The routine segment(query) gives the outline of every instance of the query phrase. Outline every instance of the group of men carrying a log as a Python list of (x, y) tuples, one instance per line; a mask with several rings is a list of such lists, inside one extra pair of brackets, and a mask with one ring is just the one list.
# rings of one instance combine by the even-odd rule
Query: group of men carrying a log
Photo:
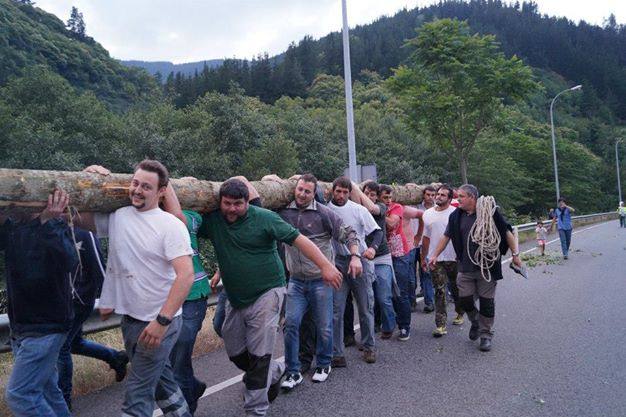
[[(329, 203), (320, 198), (317, 180), (311, 173), (300, 176), (295, 186), (293, 202), (276, 212), (263, 209), (256, 189), (243, 177), (230, 178), (219, 188), (219, 209), (202, 215), (181, 209), (166, 168), (158, 161), (146, 160), (137, 165), (129, 189), (130, 205), (109, 213), (83, 212), (67, 216), (70, 201), (66, 192), (56, 189), (49, 197), (47, 207), (37, 215), (1, 219), (0, 249), (5, 251), (14, 366), (5, 397), (15, 416), (70, 416), (70, 407), (58, 385), (57, 359), (73, 321), (72, 297), (76, 296), (74, 277), (81, 273), (86, 259), (74, 236), (80, 227), (108, 240), (108, 258), (98, 307), (104, 320), (114, 312), (123, 316), (121, 326), (126, 353), (112, 353), (110, 365), (123, 378), (130, 359), (122, 416), (152, 416), (155, 402), (165, 415), (192, 416), (206, 386), (195, 378), (191, 362), (192, 347), (207, 309), (208, 279), (198, 257), (197, 236), (212, 240), (220, 269), (211, 281), (213, 287), (221, 278), (225, 294), (225, 316), (216, 323), (230, 360), (244, 372), (244, 410), (247, 415), (263, 416), (281, 388), (291, 390), (301, 383), (308, 367), (300, 359), (315, 356), (314, 382), (325, 382), (333, 368), (345, 367), (344, 342), (344, 317), (349, 293), (356, 302), (359, 316), (363, 358), (367, 363), (376, 363), (374, 304), (378, 305), (383, 340), (391, 338), (397, 326), (400, 342), (410, 338), (411, 303), (416, 296), (409, 262), (411, 248), (401, 227), (404, 216), (422, 219), (429, 247), (423, 252), (418, 266), (435, 271), (437, 278), (435, 307), (437, 315), (435, 337), (445, 334), (447, 281), (459, 295), (454, 301), (471, 320), (470, 340), (481, 338), (480, 350), (490, 351), (496, 282), (502, 277), (499, 259), (490, 270), (491, 281), (486, 282), (468, 249), (477, 249), (469, 234), (476, 219), (477, 188), (467, 184), (458, 189), (458, 210), (449, 210), (454, 190), (445, 184), (436, 191), (435, 206), (423, 212), (392, 202), (390, 190), (371, 181), (361, 189), (344, 176), (334, 180)], [(496, 210), (493, 220), (501, 237), (500, 256), (511, 248), (515, 265), (521, 265), (518, 250), (509, 225)], [(285, 364), (275, 361), (272, 354), (283, 308), (285, 312)], [(85, 171), (108, 176), (107, 169), (94, 165)], [(474, 305), (474, 296), (480, 298), (480, 311)], [(307, 325), (312, 330), (300, 335)], [(265, 179), (283, 181), (274, 176)]]

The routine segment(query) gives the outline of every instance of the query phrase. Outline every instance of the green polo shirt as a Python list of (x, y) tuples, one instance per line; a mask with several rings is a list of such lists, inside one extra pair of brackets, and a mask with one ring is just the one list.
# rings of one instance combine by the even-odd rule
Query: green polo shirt
[(202, 217), (198, 212), (187, 210), (183, 210), (183, 214), (185, 215), (187, 222), (187, 226), (190, 236), (191, 246), (193, 250), (193, 257), (192, 259), (194, 271), (194, 281), (189, 294), (186, 300), (191, 301), (206, 297), (207, 297), (210, 292), (210, 288), (208, 280), (208, 275), (204, 269), (199, 253), (199, 248), (198, 244), (197, 233), (202, 223)]
[(230, 302), (234, 308), (242, 308), (252, 304), (263, 294), (273, 288), (285, 286), (286, 282), (284, 268), (277, 250), (277, 240), (291, 245), (299, 234), (298, 230), (284, 221), (274, 212), (258, 207), (250, 205), (245, 216), (231, 224), (227, 223), (220, 211), (215, 211), (203, 216), (203, 222), (197, 234), (201, 237), (208, 237), (213, 243), (219, 264), (222, 281)]

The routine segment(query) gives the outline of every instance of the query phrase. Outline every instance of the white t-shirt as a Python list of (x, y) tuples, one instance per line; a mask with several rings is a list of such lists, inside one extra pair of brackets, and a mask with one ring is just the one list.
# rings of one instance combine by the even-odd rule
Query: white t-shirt
[[(179, 257), (193, 254), (189, 234), (183, 222), (173, 215), (158, 208), (142, 212), (129, 205), (110, 214), (96, 214), (95, 219), (98, 237), (109, 237), (107, 269), (99, 304), (100, 308), (113, 308), (119, 314), (124, 314), (143, 321), (151, 321), (155, 319), (166, 300), (176, 276), (171, 260)], [(174, 316), (182, 314), (180, 309)]]
[[(423, 220), (425, 225), (424, 230), (424, 236), (430, 238), (429, 250), (427, 255), (429, 259), (433, 257), (435, 251), (447, 227), (450, 214), (457, 208), (450, 206), (448, 208), (442, 211), (438, 211), (433, 207), (425, 211), (423, 215)], [(457, 257), (453, 246), (450, 240), (444, 250), (438, 257), (438, 261), (456, 261)]]
[[(359, 248), (361, 253), (367, 249), (365, 242), (365, 237), (374, 231), (380, 229), (373, 217), (365, 207), (348, 200), (344, 206), (336, 206), (330, 201), (327, 206), (331, 209), (342, 219), (344, 224), (351, 227), (355, 232), (359, 241)], [(349, 255), (350, 253), (346, 245), (340, 245), (334, 239), (333, 242), (337, 254), (345, 256)]]

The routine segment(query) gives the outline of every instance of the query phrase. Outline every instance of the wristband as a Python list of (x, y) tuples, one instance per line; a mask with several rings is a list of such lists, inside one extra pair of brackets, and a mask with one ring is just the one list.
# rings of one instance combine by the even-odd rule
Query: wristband
[(357, 253), (353, 253), (355, 254), (351, 254), (350, 256), (359, 258), (360, 259), (363, 257), (359, 254)]
[(162, 326), (167, 326), (171, 324), (172, 320), (160, 314), (158, 314), (156, 319), (157, 323), (161, 325)]

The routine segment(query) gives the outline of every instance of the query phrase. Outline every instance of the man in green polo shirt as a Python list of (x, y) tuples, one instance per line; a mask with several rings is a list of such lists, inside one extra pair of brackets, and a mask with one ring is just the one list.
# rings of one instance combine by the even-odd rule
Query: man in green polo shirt
[(278, 393), (285, 365), (272, 359), (280, 312), (285, 294), (285, 272), (277, 250), (277, 241), (295, 246), (321, 270), (322, 280), (335, 289), (341, 284), (341, 274), (312, 242), (283, 220), (274, 212), (249, 204), (250, 199), (258, 198), (258, 192), (242, 177), (229, 179), (221, 185), (219, 193), (220, 209), (204, 216), (202, 225), (199, 230), (199, 236), (210, 238), (214, 245), (223, 284), (227, 294), (226, 317), (222, 330), (226, 351), (231, 361), (244, 372), (244, 409), (247, 415), (262, 416), (266, 414), (270, 402)]
[(170, 354), (170, 361), (174, 372), (174, 376), (183, 393), (191, 414), (193, 415), (197, 407), (198, 400), (206, 389), (206, 384), (195, 377), (192, 365), (192, 355), (196, 339), (206, 315), (207, 305), (207, 298), (211, 291), (209, 286), (208, 275), (204, 269), (199, 254), (197, 233), (202, 223), (202, 217), (199, 213), (189, 210), (182, 210), (177, 197), (170, 183), (167, 187), (163, 202), (163, 208), (181, 220), (186, 226), (190, 236), (190, 240), (193, 253), (194, 282), (182, 307), (182, 326), (177, 340)]

